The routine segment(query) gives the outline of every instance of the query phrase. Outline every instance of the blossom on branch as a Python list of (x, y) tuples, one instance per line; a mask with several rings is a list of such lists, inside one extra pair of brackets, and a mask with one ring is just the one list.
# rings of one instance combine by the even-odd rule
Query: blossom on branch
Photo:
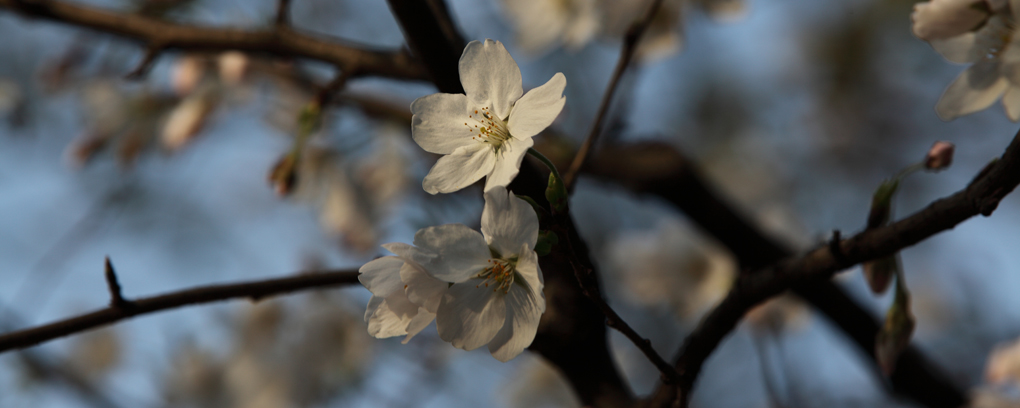
[(496, 359), (505, 362), (519, 355), (534, 340), (540, 318), (545, 310), (544, 281), (534, 249), (538, 236), (539, 225), (536, 213), (527, 202), (499, 187), (485, 193), (485, 205), (482, 216), (480, 233), (460, 224), (450, 224), (422, 229), (415, 235), (414, 244), (423, 251), (434, 256), (421, 264), (433, 277), (452, 284), (442, 296), (436, 316), (437, 328), (441, 338), (459, 349), (472, 350), (487, 344), (490, 352)]
[(365, 315), (369, 334), (378, 338), (383, 338), (406, 335), (402, 342), (406, 343), (434, 320), (439, 302), (448, 285), (429, 276), (417, 261), (428, 259), (429, 255), (409, 245), (400, 243), (389, 243), (382, 246), (397, 255), (382, 257), (367, 263), (360, 268), (359, 281), (373, 294), (368, 304)]
[(491, 40), (483, 42), (473, 41), (467, 45), (460, 59), (459, 70), (461, 81), (467, 95), (438, 93), (419, 98), (412, 103), (412, 137), (425, 151), (443, 155), (422, 182), (423, 188), (431, 194), (455, 192), (463, 188), (486, 176), (485, 192), (509, 184), (517, 174), (524, 156), (533, 143), (532, 138), (551, 124), (563, 108), (566, 99), (562, 95), (566, 82), (563, 73), (557, 73), (545, 84), (523, 94), (521, 73), (516, 63), (500, 42)]

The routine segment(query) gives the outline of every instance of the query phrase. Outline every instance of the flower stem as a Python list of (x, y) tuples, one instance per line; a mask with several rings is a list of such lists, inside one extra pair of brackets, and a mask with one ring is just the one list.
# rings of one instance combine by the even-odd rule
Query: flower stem
[(528, 153), (542, 161), (551, 171), (547, 187), (545, 193), (546, 198), (549, 203), (553, 213), (565, 213), (569, 210), (567, 204), (568, 194), (565, 185), (555, 165), (549, 159), (533, 148), (529, 148)]
[(549, 169), (558, 179), (563, 180), (556, 166), (545, 156), (533, 148), (529, 148), (527, 153), (536, 158), (546, 165)]

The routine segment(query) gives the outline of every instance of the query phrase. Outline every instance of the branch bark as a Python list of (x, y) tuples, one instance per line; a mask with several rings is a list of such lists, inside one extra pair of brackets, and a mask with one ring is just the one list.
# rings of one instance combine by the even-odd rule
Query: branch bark
[(675, 364), (681, 375), (682, 400), (686, 400), (705, 360), (731, 331), (750, 308), (769, 298), (801, 284), (820, 279), (828, 279), (837, 272), (862, 262), (887, 256), (955, 226), (975, 215), (990, 216), (1003, 198), (1020, 184), (1020, 133), (1018, 133), (1001, 157), (991, 163), (964, 189), (948, 197), (936, 201), (911, 216), (881, 228), (867, 230), (838, 243), (839, 253), (834, 253), (830, 246), (823, 246), (799, 257), (790, 257), (762, 270), (740, 276), (726, 298), (706, 316), (692, 334), (686, 339)]
[[(693, 162), (673, 147), (665, 143), (645, 142), (636, 144), (616, 145), (602, 150), (585, 169), (589, 175), (615, 182), (636, 192), (656, 195), (666, 200), (687, 214), (689, 218), (733, 252), (745, 273), (751, 273), (780, 260), (794, 255), (794, 251), (765, 234), (740, 214), (705, 181)], [(860, 306), (836, 284), (823, 278), (794, 286), (792, 291), (824, 314), (854, 342), (865, 356), (874, 357), (875, 341), (880, 325), (874, 316)], [(914, 347), (907, 347), (890, 378), (892, 391), (932, 408), (955, 408), (965, 404), (967, 396), (958, 386), (954, 385), (942, 371), (928, 360)], [(665, 401), (673, 401), (673, 387), (662, 386), (652, 398), (652, 406), (660, 406)]]
[(32, 18), (39, 18), (82, 27), (116, 35), (140, 42), (148, 49), (157, 48), (161, 50), (178, 49), (193, 51), (221, 51), (232, 50), (311, 59), (330, 63), (342, 70), (351, 72), (352, 77), (366, 76), (370, 75), (409, 80), (428, 80), (424, 67), (416, 60), (402, 51), (375, 49), (293, 29), (287, 25), (280, 25), (258, 30), (216, 28), (174, 23), (141, 15), (108, 11), (98, 8), (48, 0), (0, 0), (0, 9), (5, 9)]
[(97, 328), (136, 316), (185, 306), (239, 298), (247, 298), (255, 301), (268, 297), (305, 290), (358, 283), (358, 272), (350, 270), (339, 271), (307, 272), (297, 276), (232, 284), (203, 286), (152, 297), (142, 298), (118, 305), (114, 305), (85, 314), (44, 325), (7, 333), (0, 336), (0, 353), (33, 346), (51, 340)]

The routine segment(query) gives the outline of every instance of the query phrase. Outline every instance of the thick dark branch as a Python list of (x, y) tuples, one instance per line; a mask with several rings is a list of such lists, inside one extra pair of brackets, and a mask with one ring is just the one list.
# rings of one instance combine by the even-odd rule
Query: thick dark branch
[(293, 292), (334, 286), (358, 283), (358, 271), (326, 271), (305, 273), (296, 276), (234, 284), (204, 286), (152, 297), (137, 299), (122, 305), (112, 306), (79, 316), (44, 325), (12, 332), (0, 336), (0, 353), (16, 349), (30, 347), (51, 340), (97, 328), (139, 315), (196, 304), (213, 302), (237, 298), (248, 298), (252, 300)]
[[(706, 232), (715, 237), (735, 255), (744, 273), (752, 273), (779, 260), (794, 255), (794, 251), (779, 243), (757, 228), (716, 192), (700, 174), (693, 162), (667, 143), (644, 142), (635, 144), (615, 145), (602, 150), (585, 169), (588, 174), (616, 182), (636, 192), (652, 194), (663, 198), (684, 212)], [(879, 325), (874, 316), (855, 302), (845, 291), (831, 281), (820, 279), (794, 286), (793, 292), (819, 310), (850, 338), (866, 356), (873, 356)], [(967, 397), (943, 372), (932, 364), (914, 346), (909, 348), (902, 354), (890, 381), (893, 391), (931, 408), (954, 408), (964, 405)], [(674, 387), (663, 386), (655, 393), (651, 406), (659, 406), (674, 400)]]
[(568, 191), (573, 191), (573, 187), (579, 172), (588, 160), (589, 153), (601, 133), (610, 106), (621, 78), (632, 60), (641, 37), (651, 24), (661, 5), (663, 0), (653, 0), (641, 19), (630, 27), (625, 35), (620, 57), (612, 75), (610, 82), (605, 92), (591, 129), (585, 140), (574, 157), (570, 166), (564, 177), (564, 183)]
[(962, 191), (934, 202), (920, 211), (902, 220), (884, 227), (867, 230), (839, 243), (840, 255), (834, 254), (829, 246), (823, 246), (799, 257), (788, 258), (760, 271), (740, 276), (727, 297), (709, 314), (686, 340), (676, 364), (682, 379), (680, 386), (684, 391), (682, 398), (686, 398), (705, 360), (750, 308), (797, 285), (814, 280), (830, 278), (833, 274), (859, 263), (887, 256), (953, 227), (969, 218), (979, 214), (987, 216), (993, 212), (1001, 200), (1020, 183), (1020, 134), (1018, 134), (1000, 159), (989, 165)]
[(401, 26), (405, 39), (415, 56), (423, 62), (432, 81), (442, 93), (464, 93), (459, 77), (459, 59), (466, 44), (464, 40), (457, 30), (443, 0), (388, 0), (389, 7)]
[(11, 10), (29, 17), (41, 18), (92, 29), (121, 36), (142, 42), (147, 48), (158, 47), (162, 50), (171, 49), (180, 49), (192, 51), (220, 51), (231, 50), (310, 59), (331, 63), (342, 70), (350, 70), (353, 77), (370, 75), (402, 79), (423, 80), (427, 78), (425, 69), (414, 59), (402, 51), (383, 50), (343, 43), (339, 40), (297, 31), (287, 26), (280, 26), (259, 30), (216, 28), (174, 23), (140, 15), (107, 11), (102, 9), (49, 0), (0, 0), (0, 8)]

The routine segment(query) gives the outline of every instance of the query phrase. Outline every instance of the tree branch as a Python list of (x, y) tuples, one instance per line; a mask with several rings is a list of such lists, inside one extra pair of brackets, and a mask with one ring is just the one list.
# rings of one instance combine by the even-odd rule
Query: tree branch
[[(744, 273), (751, 273), (780, 260), (793, 255), (794, 251), (779, 243), (757, 228), (720, 196), (700, 174), (694, 163), (671, 145), (654, 141), (630, 144), (619, 144), (602, 150), (585, 169), (587, 174), (617, 183), (636, 192), (656, 195), (666, 200), (688, 215), (691, 220), (729, 249), (736, 257)], [(849, 337), (864, 355), (874, 357), (875, 339), (880, 326), (873, 315), (859, 305), (837, 285), (827, 280), (821, 279), (794, 286), (793, 292), (819, 310)], [(966, 404), (967, 395), (914, 347), (908, 345), (890, 378), (892, 390), (901, 395), (907, 396), (926, 406), (936, 408), (955, 408)], [(652, 398), (651, 406), (660, 406), (674, 400), (674, 387), (662, 386)]]
[(152, 297), (142, 298), (120, 305), (114, 305), (85, 314), (44, 325), (7, 333), (0, 336), (0, 353), (16, 349), (30, 347), (51, 340), (107, 325), (136, 316), (184, 306), (213, 302), (237, 298), (248, 298), (254, 301), (267, 297), (299, 291), (342, 285), (358, 283), (358, 272), (351, 270), (335, 271), (305, 272), (297, 276), (231, 284), (203, 286)]
[(686, 340), (675, 363), (681, 377), (682, 400), (686, 400), (705, 360), (751, 307), (796, 285), (818, 279), (827, 279), (836, 273), (859, 263), (890, 255), (958, 224), (978, 214), (989, 216), (997, 207), (1000, 201), (1020, 183), (1020, 133), (1018, 133), (1001, 158), (988, 165), (964, 190), (934, 202), (909, 217), (881, 228), (869, 229), (839, 243), (840, 255), (834, 254), (829, 246), (823, 246), (799, 257), (788, 258), (760, 271), (740, 276), (726, 298), (708, 314)]
[(27, 17), (40, 18), (114, 34), (141, 42), (148, 50), (156, 46), (161, 50), (180, 49), (192, 51), (221, 51), (232, 50), (311, 59), (330, 63), (342, 70), (351, 70), (351, 77), (374, 75), (399, 79), (418, 80), (427, 80), (426, 71), (420, 63), (402, 51), (374, 49), (349, 43), (344, 43), (337, 39), (298, 31), (286, 26), (280, 26), (259, 30), (216, 28), (174, 23), (141, 15), (114, 12), (96, 8), (49, 0), (0, 0), (0, 8), (19, 13)]
[(629, 28), (624, 37), (620, 57), (612, 75), (610, 82), (606, 90), (589, 133), (574, 157), (570, 166), (564, 177), (564, 183), (568, 191), (573, 191), (574, 183), (578, 174), (588, 159), (589, 153), (600, 134), (610, 105), (621, 78), (632, 60), (639, 41), (646, 30), (651, 24), (661, 5), (663, 0), (653, 0), (641, 19)]

